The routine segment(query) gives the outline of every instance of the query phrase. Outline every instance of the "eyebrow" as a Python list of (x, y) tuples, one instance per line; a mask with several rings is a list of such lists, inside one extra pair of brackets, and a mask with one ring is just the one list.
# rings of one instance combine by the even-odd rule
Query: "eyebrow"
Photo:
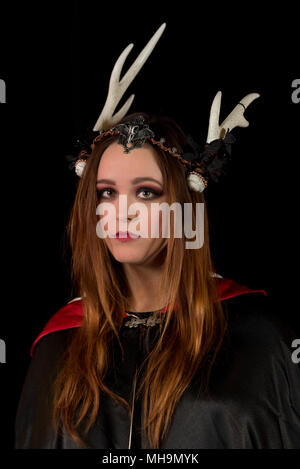
[[(137, 177), (131, 181), (133, 185), (144, 181), (153, 181), (160, 185), (162, 188), (162, 184), (157, 180), (151, 177)], [(115, 181), (108, 179), (99, 179), (101, 180), (97, 180), (97, 184), (100, 183), (104, 183), (114, 185), (116, 184)]]

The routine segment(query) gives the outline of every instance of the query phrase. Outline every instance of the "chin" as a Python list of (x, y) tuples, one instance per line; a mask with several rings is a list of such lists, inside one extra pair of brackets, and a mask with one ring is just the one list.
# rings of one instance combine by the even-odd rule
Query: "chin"
[(137, 254), (133, 254), (127, 253), (129, 254), (121, 253), (114, 253), (116, 252), (112, 253), (112, 254), (115, 260), (120, 263), (135, 264), (143, 264), (144, 260), (144, 256), (138, 256)]
[(109, 248), (110, 252), (112, 256), (113, 256), (115, 260), (121, 263), (143, 263), (144, 257), (145, 259), (145, 254), (139, 249), (124, 244), (118, 247), (114, 246), (113, 249), (110, 245)]

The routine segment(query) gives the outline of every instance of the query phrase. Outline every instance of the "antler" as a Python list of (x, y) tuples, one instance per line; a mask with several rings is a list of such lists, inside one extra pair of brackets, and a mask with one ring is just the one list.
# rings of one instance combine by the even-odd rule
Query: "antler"
[(161, 36), (167, 24), (163, 23), (153, 36), (124, 76), (120, 81), (121, 70), (128, 55), (133, 47), (133, 44), (129, 44), (122, 53), (115, 64), (111, 75), (107, 99), (103, 109), (93, 129), (95, 131), (105, 130), (113, 126), (125, 116), (129, 109), (134, 99), (134, 95), (133, 93), (119, 111), (114, 116), (113, 114), (117, 106), (125, 92), (144, 64), (153, 50)]
[(246, 127), (250, 124), (245, 118), (243, 114), (248, 106), (256, 99), (260, 96), (258, 93), (253, 93), (249, 94), (242, 99), (224, 121), (220, 126), (219, 123), (219, 119), (221, 100), (222, 94), (220, 90), (216, 95), (213, 102), (211, 107), (209, 125), (207, 139), (207, 143), (217, 139), (224, 138), (227, 132), (238, 126), (241, 127)]

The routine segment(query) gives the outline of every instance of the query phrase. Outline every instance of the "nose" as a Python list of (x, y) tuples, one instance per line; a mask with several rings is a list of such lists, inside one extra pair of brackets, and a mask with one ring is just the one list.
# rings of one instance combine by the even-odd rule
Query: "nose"
[(115, 204), (116, 213), (116, 217), (117, 221), (124, 223), (130, 222), (131, 220), (137, 218), (138, 214), (137, 210), (130, 211), (133, 213), (129, 213), (129, 207), (130, 209), (132, 203), (135, 202), (134, 198), (129, 198), (131, 197), (126, 194), (122, 194), (118, 199)]
[(121, 223), (128, 223), (132, 220), (140, 217), (138, 213), (132, 214), (127, 214), (127, 217), (125, 213), (121, 214), (118, 214), (118, 212), (116, 217), (118, 222)]

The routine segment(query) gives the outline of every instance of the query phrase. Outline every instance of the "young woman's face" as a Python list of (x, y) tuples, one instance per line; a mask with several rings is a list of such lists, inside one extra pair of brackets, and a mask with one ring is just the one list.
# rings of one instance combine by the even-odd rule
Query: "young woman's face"
[[(102, 212), (98, 219), (105, 217), (107, 222), (104, 226), (105, 232), (109, 233), (109, 237), (105, 237), (104, 241), (111, 253), (118, 262), (144, 265), (153, 263), (167, 242), (166, 238), (161, 238), (161, 217), (152, 216), (152, 234), (155, 226), (160, 237), (151, 237), (151, 204), (167, 202), (166, 189), (163, 185), (163, 177), (155, 158), (155, 151), (152, 146), (146, 144), (141, 148), (136, 148), (126, 155), (122, 146), (115, 142), (104, 151), (98, 167), (97, 180), (98, 204), (105, 203), (113, 204), (115, 211), (115, 233), (111, 229), (112, 215), (107, 215), (114, 212)], [(131, 205), (138, 202), (142, 204), (142, 211), (135, 207), (131, 208), (131, 214), (129, 209)], [(133, 231), (141, 233), (139, 237), (129, 237)], [(120, 232), (127, 234), (127, 238), (118, 237)], [(123, 209), (119, 204), (122, 199)]]

